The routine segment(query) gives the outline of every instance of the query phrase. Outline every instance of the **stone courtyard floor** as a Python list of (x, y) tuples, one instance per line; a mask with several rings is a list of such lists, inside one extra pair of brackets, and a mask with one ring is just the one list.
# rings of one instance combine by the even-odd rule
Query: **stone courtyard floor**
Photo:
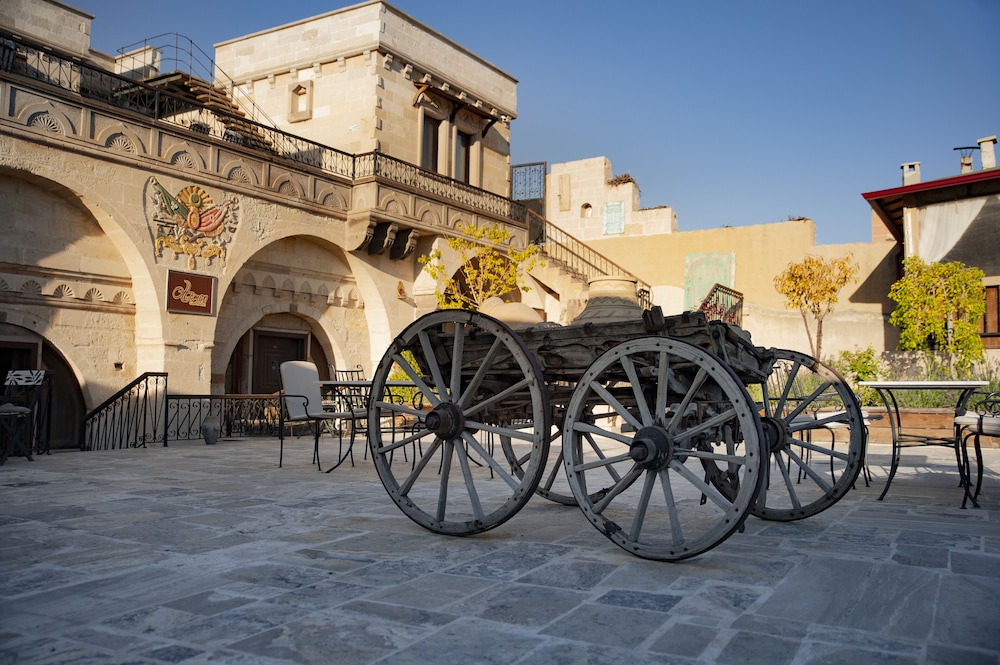
[(577, 665), (642, 663), (972, 665), (1000, 663), (1000, 449), (985, 450), (987, 474), (979, 509), (963, 510), (951, 451), (939, 449), (908, 450), (886, 501), (876, 501), (886, 476), (889, 447), (871, 445), (872, 487), (862, 482), (833, 508), (801, 522), (775, 523), (749, 518), (744, 529), (714, 549), (682, 564), (641, 560), (619, 549), (588, 524), (579, 510), (534, 497), (513, 519), (485, 534), (463, 538), (436, 535), (414, 524), (391, 502), (368, 459), (323, 475), (310, 465), (311, 440), (286, 439), (285, 468), (278, 469), (275, 438), (173, 443), (171, 447), (107, 452), (59, 452), (33, 460), (12, 457), (0, 470), (0, 663), (67, 664), (232, 663)]

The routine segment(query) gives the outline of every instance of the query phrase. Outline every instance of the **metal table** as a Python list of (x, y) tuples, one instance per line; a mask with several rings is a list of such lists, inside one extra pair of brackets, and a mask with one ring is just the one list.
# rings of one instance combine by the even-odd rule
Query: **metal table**
[(967, 500), (972, 500), (973, 506), (979, 506), (970, 493), (970, 482), (968, 453), (963, 445), (958, 426), (954, 426), (950, 436), (934, 436), (904, 432), (901, 425), (900, 410), (896, 395), (897, 391), (914, 390), (961, 390), (956, 406), (956, 415), (962, 413), (969, 397), (976, 389), (988, 385), (988, 381), (926, 381), (861, 381), (859, 385), (870, 387), (876, 391), (885, 405), (891, 430), (892, 446), (892, 454), (890, 472), (884, 488), (878, 499), (882, 501), (888, 491), (899, 464), (901, 451), (904, 447), (925, 446), (942, 446), (951, 447), (955, 452), (960, 479), (965, 495), (963, 501), (963, 509)]

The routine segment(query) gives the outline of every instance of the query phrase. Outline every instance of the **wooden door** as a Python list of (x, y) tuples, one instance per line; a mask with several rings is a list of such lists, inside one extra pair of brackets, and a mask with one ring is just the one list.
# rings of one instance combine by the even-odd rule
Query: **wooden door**
[(278, 392), (281, 388), (279, 368), (282, 362), (293, 360), (305, 360), (305, 343), (306, 339), (304, 335), (285, 335), (278, 333), (257, 332), (255, 336), (254, 355), (254, 368), (252, 380), (252, 389), (255, 394), (268, 394)]

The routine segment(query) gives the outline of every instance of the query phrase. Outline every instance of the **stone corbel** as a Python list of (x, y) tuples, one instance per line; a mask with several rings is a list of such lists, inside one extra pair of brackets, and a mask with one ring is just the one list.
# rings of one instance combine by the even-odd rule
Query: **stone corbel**
[(345, 241), (344, 246), (348, 251), (358, 251), (365, 250), (371, 242), (374, 236), (377, 224), (377, 220), (366, 213), (352, 217), (350, 215), (347, 220)]
[(389, 222), (389, 223), (384, 222), (376, 224), (373, 236), (367, 247), (367, 253), (370, 255), (380, 255), (392, 248), (398, 231), (398, 224)]
[(401, 260), (410, 256), (414, 252), (420, 234), (418, 229), (409, 228), (398, 232), (396, 235), (395, 241), (390, 251), (390, 259), (395, 260)]
[(392, 65), (393, 61), (393, 54), (386, 54), (383, 61), (383, 65), (386, 70), (391, 70)]

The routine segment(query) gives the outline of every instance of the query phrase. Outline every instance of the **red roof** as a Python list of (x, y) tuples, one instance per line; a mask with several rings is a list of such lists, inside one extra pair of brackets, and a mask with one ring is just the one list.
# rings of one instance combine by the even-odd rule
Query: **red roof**
[(885, 224), (897, 241), (903, 243), (903, 232), (902, 217), (904, 208), (921, 207), (936, 203), (969, 199), (1000, 193), (1000, 168), (992, 168), (960, 175), (888, 189), (875, 191), (862, 194)]

